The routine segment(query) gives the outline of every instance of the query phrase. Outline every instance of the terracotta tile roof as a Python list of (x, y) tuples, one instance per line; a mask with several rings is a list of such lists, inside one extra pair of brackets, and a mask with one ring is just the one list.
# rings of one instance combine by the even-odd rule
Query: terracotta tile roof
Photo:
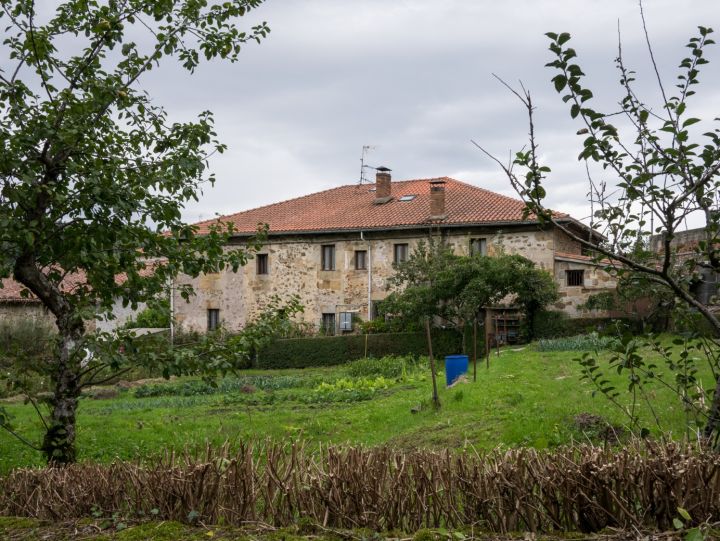
[(35, 303), (40, 302), (31, 294), (27, 297), (23, 297), (21, 293), (26, 288), (14, 280), (9, 278), (1, 280), (2, 284), (2, 288), (0, 288), (0, 302), (28, 302)]
[[(259, 223), (268, 223), (271, 233), (311, 232), (353, 230), (389, 229), (428, 225), (430, 213), (430, 181), (435, 179), (392, 181), (391, 187), (393, 199), (385, 204), (375, 205), (374, 184), (347, 185), (222, 217), (197, 223), (200, 234), (207, 233), (210, 226), (220, 221), (233, 223), (237, 232), (246, 234), (255, 232)], [(446, 183), (446, 218), (437, 223), (455, 225), (518, 222), (534, 222), (533, 217), (523, 218), (524, 202), (446, 177), (441, 177)], [(414, 199), (407, 201), (398, 200), (405, 195), (416, 195)], [(568, 215), (556, 214), (561, 218)]]
[[(28, 291), (26, 296), (22, 296), (22, 291), (27, 289), (23, 285), (11, 278), (6, 278), (1, 280), (3, 286), (0, 290), (0, 302), (11, 303), (21, 302), (28, 303), (36, 303), (40, 302), (34, 295)], [(81, 271), (66, 275), (62, 283), (62, 290), (66, 292), (71, 292), (86, 283), (86, 275), (84, 271)], [(153, 273), (153, 269), (159, 262), (151, 262), (146, 268), (140, 271), (140, 276), (148, 276)], [(115, 276), (115, 280), (116, 284), (121, 285), (127, 280), (126, 274), (122, 273)]]

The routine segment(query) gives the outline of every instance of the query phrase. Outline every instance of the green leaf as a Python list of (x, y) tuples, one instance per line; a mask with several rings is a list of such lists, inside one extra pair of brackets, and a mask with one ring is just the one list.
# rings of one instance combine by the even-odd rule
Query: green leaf
[(682, 127), (684, 128), (686, 127), (697, 123), (701, 121), (700, 120), (699, 118), (689, 118), (683, 122)]
[(566, 33), (561, 33), (557, 38), (557, 40), (558, 44), (562, 45), (571, 39), (571, 35), (570, 34), (565, 32)]
[(680, 515), (684, 520), (688, 522), (692, 520), (690, 515), (686, 509), (679, 507), (677, 507), (677, 510)]
[(699, 528), (695, 527), (687, 531), (684, 538), (684, 541), (704, 541), (707, 539), (703, 532)]
[(679, 530), (684, 528), (684, 524), (681, 520), (677, 518), (673, 518), (673, 521), (672, 521), (675, 528)]
[(572, 118), (576, 118), (578, 115), (580, 111), (580, 106), (577, 104), (573, 104), (571, 107), (571, 109), (570, 113)]
[(564, 75), (560, 74), (558, 74), (551, 80), (554, 84), (556, 91), (559, 92), (563, 90), (567, 83), (567, 80)]

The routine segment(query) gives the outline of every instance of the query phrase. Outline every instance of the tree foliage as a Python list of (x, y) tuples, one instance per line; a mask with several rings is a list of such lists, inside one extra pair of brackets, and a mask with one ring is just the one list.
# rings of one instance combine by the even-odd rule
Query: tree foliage
[[(53, 9), (30, 0), (6, 0), (0, 3), (0, 24), (5, 26), (0, 90), (0, 277), (13, 277), (34, 294), (55, 317), (59, 333), (58, 350), (50, 370), (55, 387), (47, 433), (43, 447), (52, 462), (74, 461), (75, 412), (81, 387), (92, 384), (101, 364), (96, 355), (89, 368), (81, 366), (88, 340), (85, 322), (110, 311), (116, 299), (133, 306), (164, 293), (170, 280), (180, 272), (191, 276), (243, 265), (257, 241), (244, 248), (223, 249), (232, 227), (221, 223), (202, 236), (180, 218), (185, 203), (198, 199), (203, 186), (215, 180), (208, 170), (208, 155), (226, 150), (214, 131), (212, 113), (204, 111), (192, 122), (170, 122), (167, 112), (138, 85), (142, 76), (165, 60), (176, 61), (191, 73), (203, 60), (224, 59), (234, 63), (246, 42), (259, 42), (269, 31), (264, 23), (243, 32), (238, 20), (262, 0), (233, 0), (215, 4), (196, 0), (68, 0)], [(192, 292), (186, 287), (180, 292), (186, 297)]]
[(468, 256), (457, 256), (447, 244), (430, 239), (428, 243), (421, 241), (407, 260), (397, 265), (391, 284), (395, 289), (381, 305), (384, 312), (411, 322), (424, 318), (439, 318), (464, 330), (467, 324), (475, 320), (482, 309), (499, 305), (504, 302), (519, 306), (531, 322), (533, 313), (558, 299), (557, 287), (552, 277), (546, 272), (536, 268), (533, 262), (519, 255), (500, 254), (492, 257), (478, 255)]
[[(582, 143), (578, 159), (587, 163), (589, 195), (594, 207), (590, 225), (604, 233), (605, 238), (585, 238), (574, 233), (557, 220), (545, 203), (550, 184), (551, 169), (540, 161), (531, 94), (523, 88), (521, 93), (506, 85), (521, 101), (528, 114), (530, 133), (529, 145), (515, 155), (511, 163), (505, 164), (481, 147), (504, 171), (513, 187), (526, 203), (526, 211), (564, 231), (591, 252), (606, 260), (605, 270), (619, 277), (622, 284), (631, 287), (653, 286), (645, 293), (702, 315), (717, 337), (720, 333), (720, 320), (714, 308), (696, 296), (694, 289), (708, 275), (715, 276), (720, 270), (720, 210), (720, 130), (717, 119), (706, 121), (690, 113), (701, 73), (708, 63), (706, 52), (713, 43), (711, 28), (700, 26), (697, 35), (689, 39), (686, 46), (689, 54), (682, 58), (674, 86), (667, 85), (661, 77), (649, 36), (641, 2), (640, 9), (651, 65), (661, 101), (655, 106), (636, 93), (635, 73), (625, 62), (620, 39), (615, 62), (619, 73), (620, 93), (617, 110), (601, 111), (595, 105), (595, 97), (577, 60), (577, 53), (570, 45), (570, 33), (548, 33), (552, 58), (547, 65), (555, 72), (551, 82), (569, 108), (570, 116), (577, 120)], [(621, 373), (628, 372), (629, 390), (640, 390), (648, 380), (656, 381), (659, 373), (642, 358), (638, 337), (627, 336), (612, 366)], [(720, 379), (716, 381), (710, 408), (699, 412), (706, 436), (717, 435), (720, 430)], [(702, 351), (716, 376), (720, 373), (717, 343), (710, 348), (706, 343), (694, 342), (662, 354), (687, 357), (690, 351)], [(702, 223), (703, 238), (690, 248), (690, 254), (680, 254), (675, 238), (685, 229), (688, 218)], [(596, 360), (588, 377), (596, 378), (602, 371)], [(674, 359), (668, 365), (677, 377), (677, 367), (685, 365)], [(654, 234), (660, 247), (652, 253), (650, 239)], [(593, 173), (599, 169), (606, 180), (596, 181)], [(659, 348), (651, 338), (648, 347)], [(686, 391), (679, 389), (678, 396), (686, 396)]]

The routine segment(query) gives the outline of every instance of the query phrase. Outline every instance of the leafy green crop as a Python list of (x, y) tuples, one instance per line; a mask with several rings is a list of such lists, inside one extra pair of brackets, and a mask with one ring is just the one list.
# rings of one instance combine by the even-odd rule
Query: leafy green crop
[(598, 333), (594, 332), (584, 335), (579, 335), (575, 336), (550, 339), (542, 339), (537, 342), (536, 347), (537, 351), (579, 351), (602, 350), (611, 348), (618, 342), (617, 338), (601, 336)]

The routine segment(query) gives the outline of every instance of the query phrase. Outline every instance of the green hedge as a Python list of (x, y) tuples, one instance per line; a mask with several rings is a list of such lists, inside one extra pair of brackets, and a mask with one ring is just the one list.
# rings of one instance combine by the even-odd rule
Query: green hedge
[(618, 318), (570, 318), (564, 312), (546, 311), (537, 315), (534, 320), (534, 329), (535, 339), (554, 338), (574, 336), (594, 332), (598, 332), (602, 334), (608, 333), (613, 334), (615, 330), (615, 322), (619, 321), (633, 329), (639, 329), (640, 323), (634, 320)]
[[(385, 334), (353, 335), (276, 340), (261, 351), (256, 360), (256, 367), (261, 368), (300, 368), (341, 364), (365, 357), (365, 341), (367, 336), (367, 356), (382, 357), (386, 355), (428, 355), (425, 333), (387, 333)], [(462, 335), (454, 330), (433, 330), (433, 353), (439, 358), (460, 352), (462, 347)]]

